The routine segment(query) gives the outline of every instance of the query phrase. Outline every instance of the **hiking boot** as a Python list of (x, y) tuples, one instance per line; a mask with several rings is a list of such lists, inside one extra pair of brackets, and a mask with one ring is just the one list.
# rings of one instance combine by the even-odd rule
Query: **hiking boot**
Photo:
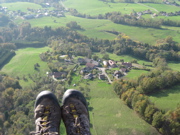
[(89, 116), (87, 103), (85, 98), (81, 92), (77, 90), (71, 89), (70, 89), (66, 91), (63, 96), (62, 103), (63, 104), (61, 112), (62, 116), (62, 118), (64, 122), (66, 129), (66, 131), (67, 135), (91, 135), (90, 130)]
[(61, 111), (60, 106), (57, 99), (53, 93), (49, 91), (42, 91), (41, 94), (40, 92), (36, 98), (36, 100), (34, 108), (35, 108), (34, 113), (36, 127), (36, 131), (29, 133), (32, 135), (59, 135), (59, 129), (61, 118)]

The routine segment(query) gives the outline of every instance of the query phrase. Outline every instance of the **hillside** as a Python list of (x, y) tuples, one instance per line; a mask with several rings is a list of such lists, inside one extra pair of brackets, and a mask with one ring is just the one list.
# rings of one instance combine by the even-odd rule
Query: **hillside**
[[(91, 127), (91, 131), (93, 135), (101, 134), (114, 135), (118, 134), (127, 135), (154, 135), (158, 134), (169, 135), (176, 135), (180, 134), (180, 126), (179, 122), (180, 114), (180, 102), (179, 98), (180, 92), (180, 41), (179, 37), (180, 17), (180, 1), (140, 0), (93, 0), (89, 1), (79, 0), (65, 0), (61, 1), (51, 0), (46, 1), (30, 0), (27, 2), (18, 1), (5, 3), (6, 0), (0, 3), (0, 18), (4, 21), (0, 21), (0, 92), (0, 126), (0, 134), (9, 134), (22, 135), (27, 134), (34, 129), (33, 108), (34, 100), (37, 94), (43, 90), (49, 90), (55, 93), (61, 105), (62, 94), (68, 89), (71, 88), (79, 89), (85, 96), (89, 104)], [(65, 128), (62, 122), (60, 129), (61, 129), (61, 134), (65, 135)], [(52, 75), (58, 74), (55, 79)]]

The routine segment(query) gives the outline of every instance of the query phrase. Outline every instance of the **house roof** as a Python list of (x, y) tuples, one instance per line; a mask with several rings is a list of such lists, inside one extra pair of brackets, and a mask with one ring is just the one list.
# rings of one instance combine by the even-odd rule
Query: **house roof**
[(117, 70), (114, 72), (114, 76), (116, 74), (121, 74), (121, 72)]
[(122, 62), (122, 65), (129, 67), (132, 67), (132, 63), (126, 62)]
[(88, 63), (91, 63), (97, 66), (99, 66), (99, 62), (95, 61), (96, 60), (85, 58), (87, 59), (83, 59)]
[(128, 70), (125, 68), (121, 68), (122, 73), (123, 72), (126, 72)]
[(61, 78), (63, 76), (61, 75), (66, 75), (68, 73), (64, 72), (54, 72), (50, 74), (53, 76), (55, 77), (53, 78)]
[(90, 68), (94, 68), (96, 66), (94, 64), (90, 63), (86, 63), (86, 66)]
[(111, 66), (115, 64), (115, 62), (111, 60), (109, 60), (109, 63)]

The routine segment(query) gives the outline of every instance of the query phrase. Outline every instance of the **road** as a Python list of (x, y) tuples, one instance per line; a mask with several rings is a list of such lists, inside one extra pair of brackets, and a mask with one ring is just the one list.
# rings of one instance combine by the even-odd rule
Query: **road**
[(108, 79), (109, 83), (112, 83), (111, 79), (110, 79), (105, 70), (107, 69), (105, 68), (97, 68), (102, 71), (102, 75), (103, 73)]
[(158, 10), (154, 8), (141, 3), (137, 3), (136, 1), (136, 4), (138, 4), (152, 9), (157, 12), (160, 12)]
[(59, 0), (59, 3), (66, 9), (64, 10), (68, 10), (68, 9), (61, 0), (60, 2)]

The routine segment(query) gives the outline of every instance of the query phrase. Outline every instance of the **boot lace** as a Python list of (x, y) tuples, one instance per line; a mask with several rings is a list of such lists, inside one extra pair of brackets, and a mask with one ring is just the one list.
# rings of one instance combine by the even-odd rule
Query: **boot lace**
[[(91, 134), (88, 134), (88, 130), (87, 129), (89, 128), (87, 124), (88, 123), (84, 121), (86, 120), (83, 118), (87, 116), (79, 115), (77, 109), (76, 111), (76, 107), (72, 104), (69, 104), (71, 105), (65, 107), (66, 113), (70, 114), (71, 116), (70, 118), (69, 116), (70, 123), (69, 127), (70, 131), (70, 135), (89, 135)], [(69, 112), (68, 110), (69, 110), (71, 111)], [(66, 108), (70, 108), (68, 109)]]
[(38, 131), (34, 131), (29, 134), (32, 135), (59, 135), (59, 133), (57, 132), (52, 132), (50, 131), (49, 133), (49, 129), (51, 128), (55, 128), (56, 126), (54, 122), (52, 121), (56, 121), (55, 117), (50, 115), (53, 113), (51, 112), (55, 109), (53, 107), (47, 106), (45, 107), (44, 108), (44, 112), (40, 112), (42, 111), (38, 112), (41, 113), (41, 117), (39, 117), (36, 121), (36, 123), (38, 127), (40, 130)]

